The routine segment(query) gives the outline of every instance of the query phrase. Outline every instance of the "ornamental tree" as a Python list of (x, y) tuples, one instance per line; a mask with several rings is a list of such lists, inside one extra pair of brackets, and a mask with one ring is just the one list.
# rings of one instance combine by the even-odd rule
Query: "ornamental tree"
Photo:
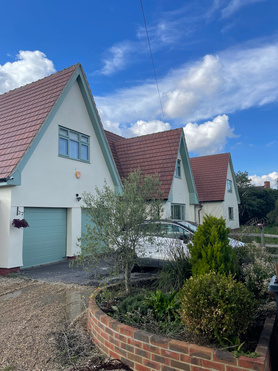
[(97, 265), (99, 261), (106, 257), (114, 257), (116, 271), (123, 270), (126, 291), (130, 290), (131, 269), (136, 262), (138, 252), (144, 253), (144, 241), (153, 239), (150, 229), (154, 227), (154, 223), (148, 223), (148, 228), (141, 228), (145, 220), (150, 219), (154, 221), (159, 221), (162, 209), (162, 203), (160, 187), (160, 182), (158, 176), (142, 175), (141, 171), (137, 170), (129, 174), (128, 178), (123, 180), (123, 192), (117, 193), (106, 184), (102, 189), (96, 188), (96, 196), (85, 192), (83, 199), (86, 206), (82, 209), (88, 215), (91, 221), (91, 225), (87, 225), (87, 233), (82, 236), (80, 245), (81, 251), (78, 261), (88, 261), (92, 265)]
[(224, 274), (237, 273), (238, 269), (238, 265), (236, 256), (232, 248), (229, 244), (229, 237), (228, 239), (229, 230), (226, 226), (225, 221), (222, 217), (219, 219), (210, 215), (204, 217), (204, 223), (199, 226), (193, 237), (192, 244), (188, 244), (189, 251), (191, 256), (190, 260), (192, 265), (192, 272), (193, 276), (197, 276), (208, 273), (213, 272)]

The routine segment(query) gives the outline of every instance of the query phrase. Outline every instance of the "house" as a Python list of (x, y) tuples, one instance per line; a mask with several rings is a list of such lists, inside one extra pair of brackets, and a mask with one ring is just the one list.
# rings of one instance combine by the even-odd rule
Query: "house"
[(240, 201), (235, 179), (235, 174), (230, 153), (220, 154), (191, 158), (190, 161), (196, 187), (200, 204), (198, 212), (198, 222), (202, 223), (205, 215), (209, 214), (218, 218), (223, 217), (226, 221), (226, 226), (232, 229), (239, 228), (239, 220), (238, 205)]
[[(100, 119), (83, 70), (79, 63), (64, 70), (32, 83), (6, 93), (0, 96), (0, 261), (0, 274), (18, 271), (20, 267), (26, 267), (60, 260), (65, 257), (72, 257), (78, 253), (77, 241), (85, 224), (85, 217), (82, 213), (80, 197), (84, 191), (94, 193), (95, 187), (101, 187), (106, 181), (109, 186), (121, 190), (122, 185), (102, 127)], [(23, 219), (27, 220), (29, 227), (24, 229), (12, 226), (13, 219)]]
[(153, 175), (157, 173), (161, 182), (161, 189), (163, 193), (164, 204), (163, 217), (167, 219), (170, 218), (175, 219), (196, 221), (196, 207), (199, 203), (192, 173), (185, 139), (183, 129), (179, 128), (173, 130), (155, 133), (127, 139), (107, 131), (105, 133), (119, 173), (121, 178), (127, 178), (129, 173), (139, 168), (145, 176), (148, 174)]

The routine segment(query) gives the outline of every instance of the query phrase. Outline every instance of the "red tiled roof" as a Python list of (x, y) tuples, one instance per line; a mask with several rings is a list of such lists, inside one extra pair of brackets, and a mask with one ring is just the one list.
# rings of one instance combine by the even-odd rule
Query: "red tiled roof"
[(6, 178), (10, 175), (24, 155), (38, 132), (67, 84), (73, 73), (79, 65), (78, 64), (32, 83), (8, 92), (0, 96), (0, 179)]
[(191, 158), (190, 161), (198, 196), (200, 202), (219, 201), (223, 201), (225, 195), (228, 165), (230, 157), (230, 153), (224, 153), (226, 154), (221, 154)]
[(167, 199), (170, 191), (174, 174), (179, 148), (182, 131), (182, 128), (126, 139), (115, 134), (105, 131), (106, 136), (119, 173), (122, 178), (127, 178), (129, 173), (139, 168), (144, 175), (151, 174), (158, 174), (161, 182), (161, 188), (163, 192), (163, 197)]

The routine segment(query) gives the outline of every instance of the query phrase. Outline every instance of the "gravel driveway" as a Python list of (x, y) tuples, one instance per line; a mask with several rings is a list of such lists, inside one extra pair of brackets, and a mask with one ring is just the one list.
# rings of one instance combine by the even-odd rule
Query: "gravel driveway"
[(72, 285), (66, 285), (38, 282), (32, 280), (19, 278), (8, 278), (0, 277), (0, 370), (15, 370), (19, 371), (48, 370), (54, 371), (64, 369), (55, 362), (57, 354), (53, 336), (53, 331), (58, 331), (63, 328), (63, 324), (67, 321), (71, 321), (78, 316), (81, 312), (85, 310), (85, 305), (92, 290), (91, 288)]
[[(93, 270), (84, 271), (81, 267), (75, 266), (71, 269), (67, 261), (60, 262), (22, 270), (19, 275), (12, 277), (0, 277), (0, 371), (46, 371), (67, 370), (71, 369), (57, 363), (58, 352), (55, 345), (56, 337), (52, 334), (63, 330), (65, 324), (75, 320), (86, 309), (89, 297), (101, 279), (107, 277), (109, 272), (109, 265), (99, 265), (98, 272), (101, 277), (97, 280), (92, 278)], [(145, 274), (135, 273), (131, 275), (134, 280), (142, 278)]]

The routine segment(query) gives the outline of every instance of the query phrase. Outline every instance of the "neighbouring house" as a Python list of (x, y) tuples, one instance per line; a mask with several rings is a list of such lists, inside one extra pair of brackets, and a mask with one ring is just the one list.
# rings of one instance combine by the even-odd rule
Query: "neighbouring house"
[[(26, 267), (60, 260), (65, 257), (72, 257), (78, 253), (77, 239), (81, 236), (81, 231), (85, 228), (86, 218), (82, 213), (80, 197), (84, 191), (94, 193), (96, 185), (101, 188), (105, 181), (111, 187), (121, 190), (122, 185), (102, 127), (100, 119), (83, 70), (79, 63), (73, 66), (30, 84), (0, 95), (0, 274), (6, 274), (13, 271), (18, 271), (20, 267)], [(23, 218), (29, 223), (29, 227), (19, 229), (12, 226), (13, 220)]]
[(226, 153), (214, 155), (196, 157), (190, 159), (192, 170), (200, 204), (198, 212), (198, 222), (202, 223), (205, 215), (209, 214), (219, 218), (222, 217), (226, 220), (226, 226), (232, 229), (239, 228), (239, 220), (238, 205), (240, 201), (235, 179), (235, 174), (230, 153)]
[(144, 175), (148, 174), (153, 175), (157, 173), (161, 182), (161, 189), (163, 193), (164, 204), (163, 217), (167, 219), (170, 218), (175, 219), (196, 221), (196, 207), (199, 203), (192, 173), (183, 128), (176, 129), (127, 139), (107, 131), (105, 133), (119, 173), (121, 178), (127, 178), (129, 173), (139, 168)]

